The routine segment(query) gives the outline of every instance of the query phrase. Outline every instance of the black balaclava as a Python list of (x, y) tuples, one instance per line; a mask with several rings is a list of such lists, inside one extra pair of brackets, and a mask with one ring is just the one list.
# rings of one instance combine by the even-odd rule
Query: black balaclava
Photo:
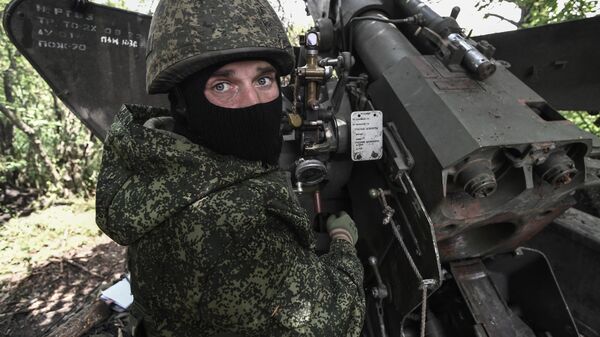
[(190, 76), (169, 94), (172, 105), (171, 109), (175, 122), (175, 132), (183, 135), (193, 142), (206, 147), (218, 153), (253, 161), (260, 161), (273, 165), (277, 165), (282, 143), (282, 138), (280, 132), (280, 126), (282, 114), (282, 100), (280, 94), (273, 101), (242, 108), (225, 108), (210, 103), (203, 93), (209, 77), (222, 65), (210, 67)]

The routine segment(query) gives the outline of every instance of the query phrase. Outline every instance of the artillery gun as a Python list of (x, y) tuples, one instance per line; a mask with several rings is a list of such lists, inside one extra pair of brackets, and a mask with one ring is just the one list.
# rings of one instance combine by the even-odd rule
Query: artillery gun
[[(291, 172), (299, 197), (314, 220), (315, 230), (321, 231), (325, 214), (343, 209), (352, 212), (361, 236), (357, 248), (365, 267), (368, 311), (363, 336), (415, 336), (600, 336), (600, 297), (597, 293), (600, 245), (600, 231), (589, 224), (555, 219), (575, 203), (574, 191), (598, 184), (600, 140), (565, 120), (555, 109), (599, 110), (600, 104), (600, 49), (594, 43), (600, 24), (600, 17), (531, 29), (473, 38), (466, 35), (457, 23), (458, 8), (445, 18), (417, 0), (305, 0), (316, 26), (301, 37), (297, 54), (297, 67), (285, 92), (284, 146), (279, 165)], [(4, 26), (12, 41), (50, 85), (60, 99), (102, 140), (114, 114), (124, 102), (168, 107), (166, 97), (145, 95), (144, 58), (150, 16), (80, 1), (64, 0), (14, 0), (5, 11)], [(562, 293), (550, 264), (556, 267), (566, 295)], [(326, 247), (327, 235), (319, 235), (319, 247)]]

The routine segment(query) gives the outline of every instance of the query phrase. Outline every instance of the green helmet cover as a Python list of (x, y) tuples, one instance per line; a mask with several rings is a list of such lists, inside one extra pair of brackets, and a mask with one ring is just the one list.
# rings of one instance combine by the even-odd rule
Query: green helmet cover
[(288, 75), (294, 67), (293, 51), (281, 22), (267, 0), (161, 0), (156, 9), (151, 22), (146, 55), (146, 87), (149, 94), (165, 93), (190, 75), (209, 66), (225, 62), (247, 59), (265, 59), (275, 66), (281, 75)]

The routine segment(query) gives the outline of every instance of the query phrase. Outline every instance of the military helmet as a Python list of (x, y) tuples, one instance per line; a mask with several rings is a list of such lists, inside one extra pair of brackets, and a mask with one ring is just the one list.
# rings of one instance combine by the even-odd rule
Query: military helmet
[(229, 0), (225, 1), (209, 0), (161, 0), (157, 7), (151, 22), (146, 55), (146, 85), (148, 93), (153, 94), (167, 92), (190, 75), (209, 66), (240, 59), (265, 59), (275, 66), (281, 75), (289, 74), (294, 66), (293, 52), (285, 31), (275, 12), (267, 0)]

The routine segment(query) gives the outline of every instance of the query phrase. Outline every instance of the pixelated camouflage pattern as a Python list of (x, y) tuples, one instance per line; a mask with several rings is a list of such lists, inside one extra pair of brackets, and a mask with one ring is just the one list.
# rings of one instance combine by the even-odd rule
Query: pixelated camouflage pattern
[(151, 94), (165, 92), (194, 72), (214, 64), (242, 58), (259, 58), (269, 60), (284, 75), (290, 72), (294, 64), (293, 52), (285, 31), (275, 12), (266, 0), (230, 0), (226, 1), (204, 0), (162, 0), (158, 5), (151, 21), (146, 58), (147, 69), (146, 78), (147, 91)]
[(215, 154), (171, 132), (143, 126), (147, 119), (169, 115), (168, 110), (127, 105), (118, 113), (105, 142), (102, 167), (97, 188), (97, 225), (119, 244), (128, 245), (128, 262), (132, 277), (132, 290), (135, 300), (131, 312), (149, 336), (360, 336), (364, 315), (363, 270), (353, 245), (343, 240), (333, 240), (328, 254), (318, 257), (314, 253), (315, 238), (305, 211), (299, 205), (291, 189), (287, 174), (274, 167)]

